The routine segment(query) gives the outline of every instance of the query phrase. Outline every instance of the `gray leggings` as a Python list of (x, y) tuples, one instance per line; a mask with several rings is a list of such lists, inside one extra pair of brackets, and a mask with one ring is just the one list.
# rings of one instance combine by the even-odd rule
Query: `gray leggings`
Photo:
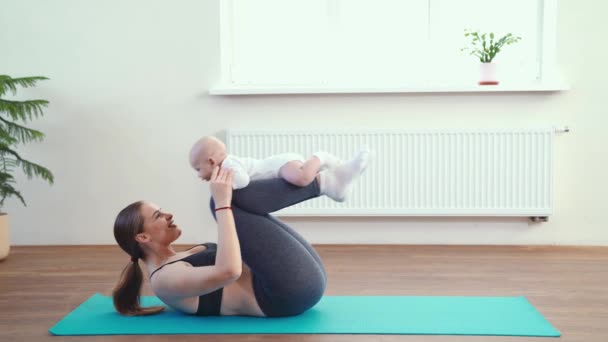
[[(233, 192), (232, 208), (240, 244), (243, 262), (250, 267), (253, 275), (253, 289), (258, 303), (265, 315), (269, 317), (288, 316), (300, 314), (313, 306), (322, 298), (326, 285), (326, 275), (321, 259), (310, 244), (300, 235), (287, 225), (270, 215), (270, 213), (320, 195), (319, 185), (316, 180), (306, 187), (295, 186), (279, 178), (249, 182), (248, 186)], [(213, 198), (210, 204), (212, 213), (215, 217)]]

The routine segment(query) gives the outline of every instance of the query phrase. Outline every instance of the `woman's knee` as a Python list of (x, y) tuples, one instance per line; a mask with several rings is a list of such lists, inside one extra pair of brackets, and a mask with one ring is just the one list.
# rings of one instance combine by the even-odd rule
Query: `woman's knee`
[(314, 305), (319, 301), (326, 289), (326, 278), (323, 272), (316, 266), (313, 271), (307, 272), (306, 277), (298, 277), (301, 281), (289, 283), (284, 290), (283, 297), (292, 297), (297, 302), (302, 302), (305, 307), (307, 304)]
[(309, 284), (308, 288), (301, 289), (299, 293), (294, 294), (293, 300), (293, 304), (289, 311), (289, 315), (297, 315), (302, 313), (310, 309), (316, 305), (320, 301), (324, 294), (326, 285), (324, 279), (318, 277), (318, 280), (314, 283)]

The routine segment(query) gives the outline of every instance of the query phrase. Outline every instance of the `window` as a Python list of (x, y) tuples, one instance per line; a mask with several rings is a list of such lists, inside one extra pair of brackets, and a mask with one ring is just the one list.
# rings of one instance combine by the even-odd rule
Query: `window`
[(556, 0), (274, 0), (222, 0), (221, 15), (221, 44), (222, 80), (218, 88), (240, 87), (245, 88), (268, 87), (277, 89), (302, 88), (427, 88), (476, 84), (480, 61), (460, 50), (469, 42), (464, 36), (464, 29), (493, 32), (499, 37), (509, 32), (522, 37), (522, 41), (505, 47), (494, 60), (499, 66), (499, 76), (502, 84), (538, 84), (553, 79), (555, 74), (555, 40)]

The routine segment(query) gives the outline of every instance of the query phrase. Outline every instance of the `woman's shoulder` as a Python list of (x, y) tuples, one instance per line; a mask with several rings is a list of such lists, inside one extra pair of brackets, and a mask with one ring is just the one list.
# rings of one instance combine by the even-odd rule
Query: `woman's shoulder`
[(167, 273), (166, 270), (171, 269), (175, 270), (181, 268), (180, 265), (182, 266), (191, 267), (192, 265), (188, 262), (187, 258), (192, 255), (207, 251), (214, 252), (218, 246), (214, 243), (207, 242), (209, 243), (205, 243), (193, 246), (183, 251), (179, 252), (174, 256), (168, 260), (151, 272), (149, 277), (151, 281), (154, 276), (161, 272), (158, 271), (164, 270), (162, 273)]
[(155, 279), (158, 279), (160, 275), (164, 275), (168, 273), (172, 273), (172, 269), (173, 270), (179, 269), (184, 266), (190, 266), (187, 261), (182, 260), (189, 255), (187, 251), (183, 251), (185, 252), (180, 252), (174, 256), (173, 260), (169, 260), (152, 271), (149, 276), (151, 283), (153, 283)]
[(180, 289), (183, 285), (184, 281), (191, 272), (192, 266), (188, 263), (181, 260), (176, 261), (163, 267), (153, 274), (150, 278), (150, 286), (154, 294), (168, 304), (167, 300), (173, 300), (179, 297), (184, 297), (180, 295)]
[(207, 242), (206, 243), (198, 244), (191, 247), (179, 253), (188, 252), (195, 253), (206, 250), (211, 248), (215, 248), (216, 246), (216, 244), (215, 243)]

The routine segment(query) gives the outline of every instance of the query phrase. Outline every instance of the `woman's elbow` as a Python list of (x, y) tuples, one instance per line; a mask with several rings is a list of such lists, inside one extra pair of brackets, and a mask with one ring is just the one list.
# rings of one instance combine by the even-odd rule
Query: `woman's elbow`
[(242, 271), (242, 267), (240, 264), (239, 267), (232, 270), (231, 270), (230, 274), (232, 279), (235, 280), (236, 280), (241, 277)]
[(242, 266), (239, 265), (239, 267), (229, 267), (225, 269), (221, 272), (222, 274), (222, 278), (229, 282), (235, 281), (239, 278), (240, 278), (242, 271)]

